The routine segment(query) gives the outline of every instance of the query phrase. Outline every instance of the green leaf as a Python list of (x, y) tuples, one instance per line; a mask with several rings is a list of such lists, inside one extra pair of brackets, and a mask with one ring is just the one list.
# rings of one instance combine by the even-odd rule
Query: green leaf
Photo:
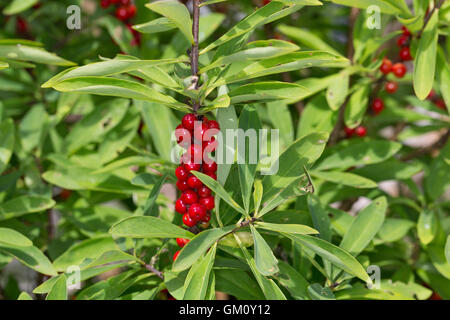
[(271, 249), (267, 243), (264, 239), (252, 225), (250, 226), (254, 241), (254, 248), (255, 262), (257, 270), (263, 275), (268, 276), (275, 274), (279, 271), (278, 266), (278, 262)]
[(174, 0), (161, 0), (146, 4), (146, 7), (153, 11), (154, 11), (165, 17), (175, 24), (180, 31), (186, 36), (190, 43), (194, 44), (194, 40), (192, 32), (192, 21), (190, 17), (190, 14), (186, 6), (178, 1)]
[(142, 24), (135, 25), (131, 28), (142, 33), (150, 34), (168, 31), (173, 29), (177, 27), (175, 23), (164, 17), (159, 18), (146, 23)]
[(14, 45), (0, 45), (0, 57), (15, 60), (23, 61), (27, 61), (44, 64), (60, 66), (71, 66), (75, 65), (75, 63), (61, 58), (54, 54), (48, 52), (41, 48), (24, 45), (20, 44)]
[(32, 241), (20, 233), (12, 229), (6, 228), (1, 228), (0, 226), (0, 244), (3, 245), (12, 245), (22, 247), (26, 247), (31, 246), (33, 245)]
[(283, 150), (293, 143), (294, 139), (294, 133), (293, 120), (290, 111), (289, 106), (285, 103), (281, 101), (275, 101), (267, 103), (267, 110), (270, 115), (270, 121), (275, 129), (276, 128), (279, 132), (281, 147)]
[(345, 109), (345, 113), (344, 117), (346, 126), (350, 128), (354, 128), (358, 126), (362, 122), (363, 118), (368, 106), (370, 86), (366, 85), (362, 85), (352, 94)]
[(5, 69), (9, 67), (9, 64), (6, 62), (0, 61), (0, 70)]
[(192, 233), (180, 227), (175, 225), (168, 221), (158, 218), (150, 216), (133, 216), (135, 217), (130, 217), (123, 220), (114, 225), (110, 230), (110, 234), (116, 237), (141, 238), (184, 238), (191, 239), (194, 235)]
[(228, 270), (224, 269), (215, 269), (214, 271), (216, 279), (216, 290), (218, 291), (227, 293), (241, 300), (263, 300), (264, 296), (255, 280), (249, 276), (247, 272), (235, 269)]
[(184, 287), (184, 293), (183, 300), (204, 300), (206, 296), (208, 290), (210, 275), (214, 262), (216, 252), (217, 244), (216, 244), (207, 252), (206, 256), (196, 262), (192, 267), (187, 275)]
[(310, 296), (312, 300), (335, 300), (335, 297), (333, 293), (330, 288), (326, 287), (322, 287), (320, 284), (316, 283), (311, 285), (307, 288), (309, 296)]
[(150, 215), (154, 206), (156, 202), (156, 200), (167, 177), (167, 174), (158, 179), (158, 180), (153, 187), (146, 202), (143, 210), (143, 214), (146, 215)]
[(18, 300), (33, 300), (31, 296), (26, 292), (22, 292), (17, 299)]
[[(310, 99), (307, 104), (298, 123), (297, 138), (303, 137), (314, 132), (322, 131), (324, 132), (331, 133), (337, 120), (337, 112), (331, 109), (328, 105), (324, 95), (317, 95)], [(306, 84), (303, 85), (310, 89)]]
[(427, 193), (430, 199), (436, 200), (447, 190), (450, 185), (450, 164), (444, 160), (446, 159), (450, 159), (450, 142), (447, 142), (437, 157), (433, 159), (429, 168), (429, 172), (426, 178), (425, 185)]
[(316, 166), (316, 170), (324, 170), (338, 168), (348, 168), (354, 166), (358, 166), (377, 163), (381, 162), (389, 158), (398, 152), (402, 148), (401, 144), (394, 142), (382, 140), (369, 140), (362, 142), (357, 142), (334, 152)]
[(37, 3), (38, 3), (39, 0), (13, 0), (4, 8), (3, 13), (5, 15), (14, 15), (26, 10), (30, 8)]
[(355, 188), (363, 189), (368, 188), (376, 188), (378, 184), (369, 179), (360, 176), (353, 173), (346, 172), (330, 171), (316, 171), (314, 170), (309, 173), (313, 176), (320, 179), (338, 184), (349, 186)]
[(218, 196), (226, 202), (234, 209), (239, 212), (245, 215), (246, 211), (239, 206), (239, 205), (229, 194), (217, 181), (210, 177), (202, 173), (195, 171), (190, 172), (197, 177), (209, 188)]
[(186, 269), (193, 265), (214, 243), (232, 231), (236, 227), (233, 225), (222, 228), (218, 228), (206, 230), (198, 234), (194, 237), (183, 248), (180, 252), (172, 267), (172, 271), (181, 271)]
[(308, 226), (299, 224), (278, 224), (263, 222), (257, 222), (256, 226), (257, 228), (261, 228), (267, 230), (283, 233), (308, 235), (309, 234), (316, 234), (320, 233), (316, 230)]
[(385, 242), (394, 242), (399, 240), (403, 238), (407, 234), (409, 230), (415, 226), (414, 222), (409, 220), (396, 218), (386, 218), (383, 225), (377, 234), (380, 239)]
[(207, 71), (217, 67), (230, 65), (230, 64), (240, 62), (260, 60), (277, 57), (291, 52), (297, 51), (299, 47), (289, 42), (281, 40), (261, 40), (248, 43), (245, 50), (239, 51), (227, 56), (221, 56), (206, 66), (200, 69), (200, 73), (203, 73)]
[(450, 263), (450, 234), (447, 238), (445, 248), (445, 256), (448, 263)]
[(39, 249), (34, 246), (20, 247), (21, 246), (6, 245), (0, 244), (0, 251), (6, 254), (11, 255), (21, 262), (25, 265), (35, 270), (40, 273), (51, 276), (56, 276), (57, 273), (51, 262), (49, 260)]
[(334, 3), (352, 7), (354, 7), (362, 9), (366, 9), (371, 6), (376, 5), (382, 13), (391, 14), (400, 14), (404, 12), (396, 6), (392, 4), (385, 0), (327, 0)]
[(339, 247), (346, 250), (355, 256), (356, 256), (364, 250), (381, 228), (384, 222), (387, 208), (387, 201), (385, 197), (380, 197), (376, 199), (369, 205), (359, 212), (349, 229), (344, 236)]
[(213, 4), (223, 2), (228, 1), (230, 0), (205, 0), (207, 1), (202, 1), (204, 2), (200, 3), (200, 7), (201, 7)]
[(13, 153), (14, 146), (15, 142), (14, 125), (13, 120), (9, 119), (0, 123), (0, 134), (1, 138), (0, 145), (0, 175), (5, 169), (8, 164)]
[(284, 151), (273, 165), (269, 171), (276, 174), (266, 175), (262, 181), (264, 193), (263, 202), (265, 202), (278, 194), (282, 190), (295, 181), (304, 174), (304, 166), (311, 166), (321, 155), (325, 147), (328, 137), (327, 133), (320, 132), (310, 134), (296, 141)]
[(450, 280), (450, 264), (447, 260), (445, 254), (445, 248), (444, 248), (439, 245), (431, 245), (427, 248), (427, 252), (432, 262), (434, 267), (445, 277)]
[(46, 82), (41, 86), (44, 88), (50, 88), (65, 80), (82, 77), (103, 77), (140, 70), (145, 70), (150, 67), (184, 62), (182, 59), (170, 59), (148, 60), (142, 60), (134, 59), (126, 60), (122, 58), (115, 59), (94, 63), (79, 67), (66, 70), (58, 74)]
[(257, 26), (261, 24), (273, 14), (279, 11), (283, 8), (283, 4), (274, 1), (257, 10), (247, 17), (241, 21), (221, 37), (203, 49), (200, 53), (202, 55), (215, 48), (231, 40), (249, 32), (253, 30)]
[(318, 230), (319, 236), (322, 239), (331, 242), (331, 236), (332, 238), (331, 229), (331, 225), (329, 217), (327, 211), (323, 207), (320, 201), (319, 197), (312, 194), (307, 195), (307, 202), (310, 214), (313, 222), (314, 228)]
[(55, 283), (52, 288), (48, 294), (46, 298), (46, 300), (67, 300), (67, 280), (65, 275), (61, 275)]
[(277, 30), (278, 30), (289, 38), (299, 42), (300, 44), (305, 46), (311, 49), (326, 51), (337, 55), (341, 54), (323, 40), (320, 37), (309, 31), (304, 29), (290, 26), (284, 24), (277, 26)]
[(278, 262), (278, 266), (280, 270), (278, 274), (273, 277), (283, 286), (287, 289), (294, 299), (301, 300), (309, 300), (308, 293), (307, 295), (308, 285), (309, 285), (307, 281), (300, 273), (287, 263), (283, 261), (279, 260)]
[(437, 47), (438, 43), (438, 22), (439, 10), (435, 10), (428, 22), (420, 38), (414, 63), (414, 69), (413, 80), (415, 95), (421, 100), (426, 99), (432, 89), (435, 76)]
[(182, 300), (184, 295), (184, 284), (189, 270), (185, 270), (180, 272), (174, 272), (170, 270), (166, 270), (164, 273), (164, 281), (167, 288), (169, 292), (174, 298), (178, 300)]
[[(258, 131), (262, 126), (255, 107), (246, 105), (244, 108), (239, 119), (239, 128), (246, 132), (248, 131), (250, 135), (248, 141), (245, 136), (239, 145), (237, 150), (238, 154), (238, 164), (239, 180), (241, 188), (244, 207), (248, 214), (250, 207), (250, 201), (252, 189), (257, 167), (259, 151), (259, 140)], [(256, 132), (252, 139), (251, 132)], [(254, 156), (252, 160), (252, 155)]]
[(332, 110), (338, 110), (346, 100), (348, 94), (350, 78), (348, 72), (342, 72), (337, 75), (338, 78), (329, 85), (326, 93), (326, 97), (328, 104)]
[(235, 104), (253, 101), (276, 101), (285, 99), (288, 100), (296, 100), (308, 93), (308, 89), (300, 85), (289, 83), (274, 81), (264, 82), (253, 83), (241, 86), (230, 92), (231, 103)]
[(261, 181), (259, 179), (255, 181), (254, 186), (253, 201), (254, 199), (254, 216), (258, 216), (258, 212), (261, 205), (262, 198), (263, 194), (263, 189)]
[(438, 220), (433, 210), (424, 210), (420, 213), (417, 225), (418, 236), (421, 242), (425, 245), (429, 244), (435, 237), (437, 233), (438, 229)]
[(0, 203), (0, 221), (9, 219), (16, 218), (23, 215), (43, 211), (51, 208), (55, 205), (55, 201), (49, 198), (44, 197), (40, 196), (19, 196), (19, 197)]
[(118, 249), (118, 247), (110, 236), (103, 236), (96, 238), (88, 239), (75, 244), (72, 246), (56, 259), (53, 264), (56, 270), (61, 271), (65, 271), (68, 267), (73, 266), (81, 266), (86, 259), (89, 263), (100, 256), (105, 252)]
[(342, 269), (348, 273), (357, 277), (366, 282), (371, 282), (370, 278), (367, 274), (365, 270), (359, 262), (350, 254), (346, 251), (328, 242), (318, 238), (312, 236), (302, 235), (292, 235), (286, 234), (286, 236), (290, 238), (300, 245), (307, 248), (311, 250), (323, 258), (329, 261), (336, 266)]
[(144, 100), (163, 104), (184, 112), (189, 112), (189, 107), (185, 104), (177, 101), (170, 96), (161, 93), (152, 88), (136, 82), (122, 79), (103, 77), (92, 77), (71, 78), (58, 83), (53, 86), (54, 89), (63, 92), (74, 92), (95, 94), (100, 95), (120, 97), (132, 99)]

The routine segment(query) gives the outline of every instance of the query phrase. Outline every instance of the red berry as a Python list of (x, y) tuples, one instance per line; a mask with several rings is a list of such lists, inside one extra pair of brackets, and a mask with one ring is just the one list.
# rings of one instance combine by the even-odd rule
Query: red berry
[(187, 213), (185, 214), (184, 214), (182, 219), (184, 224), (189, 227), (191, 227), (195, 226), (197, 222), (193, 219), (190, 217), (188, 213)]
[(184, 169), (188, 171), (188, 172), (195, 171), (199, 171), (201, 167), (201, 165), (200, 164), (194, 163), (190, 161), (184, 164)]
[(365, 128), (366, 127), (360, 126), (355, 129), (356, 136), (357, 134), (359, 137), (363, 137), (366, 136), (367, 132), (367, 129)]
[(270, 0), (263, 0), (263, 4), (264, 6), (270, 3), (272, 1)]
[(135, 5), (133, 4), (130, 5), (126, 7), (127, 9), (127, 19), (129, 19), (133, 18), (136, 14), (137, 9)]
[(181, 214), (185, 214), (187, 212), (187, 208), (185, 204), (182, 200), (181, 198), (177, 200), (175, 204), (175, 208), (176, 212), (180, 213)]
[(203, 151), (202, 146), (197, 144), (192, 144), (189, 150), (191, 161), (192, 159), (195, 164), (201, 164), (203, 159)]
[(446, 105), (444, 100), (443, 99), (439, 99), (435, 101), (435, 105), (439, 108), (444, 110), (446, 109)]
[(203, 184), (200, 179), (193, 175), (192, 175), (188, 178), (187, 182), (190, 188), (195, 189), (201, 188), (203, 185)]
[(111, 5), (111, 1), (109, 0), (101, 0), (101, 3), (100, 4), (102, 8), (107, 8)]
[(220, 130), (220, 126), (218, 122), (214, 120), (208, 120), (206, 124), (207, 124), (208, 129), (213, 129)]
[(383, 111), (384, 107), (384, 103), (382, 99), (378, 98), (375, 98), (372, 104), (372, 109), (376, 115)]
[(204, 186), (203, 186), (199, 188), (197, 192), (200, 197), (203, 198), (211, 196), (211, 191), (208, 187)]
[(120, 0), (111, 0), (109, 1), (113, 4), (119, 4)]
[(397, 45), (400, 47), (402, 47), (406, 45), (409, 39), (409, 36), (405, 35), (401, 35), (397, 40)]
[(71, 190), (63, 189), (59, 195), (62, 200), (67, 200), (70, 196), (72, 192)]
[(177, 142), (181, 147), (186, 148), (191, 144), (191, 135), (190, 131), (186, 129), (181, 125), (178, 125), (175, 131), (175, 136), (177, 140)]
[(406, 47), (402, 47), (400, 51), (399, 56), (401, 60), (406, 61), (412, 60), (412, 57), (410, 52), (410, 48), (405, 46)]
[(214, 173), (216, 172), (218, 167), (216, 162), (213, 161), (208, 163), (203, 163), (203, 169), (204, 173)]
[(194, 129), (194, 125), (196, 120), (197, 122), (197, 119), (195, 115), (191, 113), (186, 115), (182, 118), (182, 124), (184, 128), (190, 130), (188, 131), (193, 131)]
[(176, 251), (174, 255), (173, 256), (173, 260), (174, 262), (177, 258), (180, 252), (181, 251)]
[(403, 35), (408, 36), (412, 35), (411, 34), (410, 30), (408, 29), (404, 26), (402, 26), (403, 34)]
[(176, 184), (177, 188), (181, 191), (185, 191), (189, 189), (189, 185), (188, 185), (186, 180), (178, 180)]
[(176, 169), (175, 174), (176, 176), (179, 180), (184, 181), (188, 179), (189, 173), (183, 166), (180, 166)]
[(345, 127), (344, 130), (346, 134), (347, 138), (348, 138), (352, 137), (355, 132), (355, 129), (352, 129), (348, 127)]
[(121, 3), (120, 4), (125, 6), (129, 5), (131, 1), (129, 0), (121, 0), (117, 2)]
[(392, 70), (392, 71), (397, 78), (401, 78), (405, 75), (407, 70), (405, 65), (402, 63), (397, 63), (393, 65)]
[(185, 246), (190, 240), (188, 239), (181, 238), (177, 238), (176, 241), (179, 247), (181, 247), (181, 248)]
[(16, 21), (16, 32), (20, 34), (24, 34), (28, 32), (28, 25), (26, 21), (27, 20), (21, 19), (23, 18), (18, 17)]
[(435, 96), (436, 94), (434, 90), (431, 90), (428, 96), (427, 95), (427, 99), (428, 99), (432, 100)]
[(380, 67), (380, 71), (384, 74), (389, 74), (391, 72), (392, 66), (392, 62), (388, 59), (384, 58), (382, 63)]
[(207, 223), (209, 222), (211, 218), (211, 214), (209, 213), (208, 212), (202, 220), (203, 223)]
[(208, 129), (207, 125), (205, 122), (201, 122), (201, 123), (197, 121), (195, 126), (194, 127), (194, 137), (198, 142), (202, 142), (205, 133)]
[(213, 210), (215, 206), (215, 201), (214, 197), (210, 196), (210, 197), (201, 198), (199, 202), (200, 204), (204, 205), (207, 210)]
[(116, 9), (115, 15), (117, 18), (118, 19), (122, 21), (126, 21), (128, 17), (128, 12), (127, 7), (123, 6), (121, 6)]
[(208, 173), (205, 175), (207, 175), (212, 178), (212, 179), (217, 180), (217, 177), (215, 173)]
[(392, 94), (396, 92), (398, 88), (398, 84), (397, 83), (393, 81), (390, 81), (385, 84), (385, 89), (387, 92)]
[[(204, 205), (199, 203), (195, 203), (189, 208), (188, 213), (191, 218), (197, 222), (201, 221), (206, 215), (207, 214), (207, 210), (205, 206)], [(205, 199), (207, 198), (202, 198)]]
[(213, 152), (217, 149), (218, 145), (218, 144), (217, 140), (213, 137), (210, 141), (205, 141), (202, 146), (206, 155), (207, 153), (211, 153)]
[(183, 192), (181, 196), (182, 201), (186, 204), (191, 205), (198, 202), (198, 195), (192, 190), (187, 190)]

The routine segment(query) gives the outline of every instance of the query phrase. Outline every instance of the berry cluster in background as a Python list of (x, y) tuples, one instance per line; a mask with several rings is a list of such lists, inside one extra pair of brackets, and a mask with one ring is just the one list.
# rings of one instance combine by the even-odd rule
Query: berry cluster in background
[(141, 42), (141, 37), (140, 33), (133, 29), (130, 20), (134, 18), (137, 12), (137, 8), (132, 0), (100, 0), (100, 6), (104, 9), (108, 9), (112, 6), (115, 6), (114, 13), (115, 17), (119, 20), (125, 23), (126, 26), (133, 36), (133, 40), (131, 44), (133, 46), (140, 46)]
[[(197, 116), (193, 114), (188, 114), (183, 117), (182, 122), (175, 130), (175, 134), (177, 139), (177, 143), (187, 151), (181, 156), (180, 165), (175, 172), (177, 179), (176, 185), (181, 194), (175, 205), (175, 211), (184, 216), (182, 219), (184, 225), (189, 228), (194, 228), (198, 226), (202, 229), (208, 228), (211, 217), (211, 211), (215, 206), (215, 200), (210, 189), (202, 183), (200, 179), (193, 175), (192, 171), (202, 172), (216, 181), (217, 163), (207, 156), (217, 149), (217, 141), (213, 136), (219, 132), (220, 128), (219, 123), (213, 120), (209, 120), (204, 116)], [(180, 247), (184, 247), (190, 240), (186, 239), (177, 238), (177, 243)], [(173, 261), (177, 258), (179, 251), (173, 255)]]

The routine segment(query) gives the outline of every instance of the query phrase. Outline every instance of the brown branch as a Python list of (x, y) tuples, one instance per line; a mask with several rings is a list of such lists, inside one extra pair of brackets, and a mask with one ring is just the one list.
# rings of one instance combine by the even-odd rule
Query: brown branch
[(420, 38), (422, 35), (432, 16), (436, 10), (440, 9), (444, 2), (444, 0), (441, 0), (438, 4), (433, 7), (433, 8), (424, 19), (424, 23), (421, 29), (417, 35), (417, 38)]
[(151, 259), (149, 264), (146, 264), (144, 265), (146, 269), (153, 273), (157, 276), (164, 281), (164, 277), (163, 273), (154, 267), (155, 263), (156, 265), (156, 261), (158, 258), (159, 254), (155, 254)]
[(447, 132), (441, 136), (441, 137), (437, 142), (430, 146), (415, 150), (412, 152), (400, 158), (401, 161), (408, 161), (414, 158), (427, 154), (433, 150), (442, 148), (447, 142), (450, 136), (450, 130), (447, 130)]

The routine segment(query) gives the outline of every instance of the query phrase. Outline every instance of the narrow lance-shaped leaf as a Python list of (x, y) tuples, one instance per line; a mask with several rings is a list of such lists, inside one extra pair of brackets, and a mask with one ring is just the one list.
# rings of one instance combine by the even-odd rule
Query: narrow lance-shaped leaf
[(16, 45), (0, 45), (0, 57), (16, 60), (34, 62), (44, 64), (54, 65), (61, 66), (72, 66), (76, 64), (72, 62), (59, 57), (56, 55), (48, 52), (41, 48), (28, 46), (26, 45), (18, 44)]
[(266, 276), (270, 276), (279, 271), (278, 266), (278, 262), (268, 244), (255, 228), (252, 224), (250, 227), (254, 240), (254, 247), (255, 261), (256, 267), (260, 273)]
[(432, 89), (435, 77), (436, 59), (438, 40), (438, 24), (439, 10), (435, 10), (431, 17), (420, 38), (414, 64), (414, 71), (413, 80), (414, 90), (418, 98), (422, 100), (426, 99)]
[(194, 40), (192, 32), (192, 21), (190, 17), (190, 13), (185, 5), (176, 0), (160, 0), (147, 4), (146, 7), (164, 16), (177, 26), (186, 37), (189, 41), (189, 42), (193, 44)]

